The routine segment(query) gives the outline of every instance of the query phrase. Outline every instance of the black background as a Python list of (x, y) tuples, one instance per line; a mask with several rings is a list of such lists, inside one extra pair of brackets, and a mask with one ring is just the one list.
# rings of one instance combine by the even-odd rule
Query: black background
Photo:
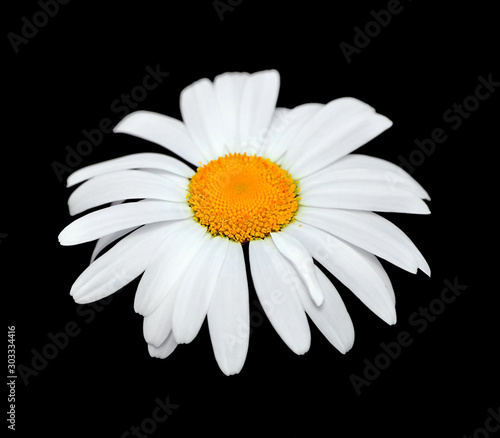
[[(16, 326), (17, 364), (32, 368), (33, 350), (41, 352), (50, 341), (49, 336), (63, 331), (72, 321), (80, 332), (24, 384), (18, 376), (16, 390), (16, 433), (23, 436), (41, 433), (56, 437), (79, 436), (119, 437), (151, 415), (158, 398), (179, 405), (152, 436), (192, 436), (203, 431), (223, 436), (310, 436), (463, 437), (483, 426), (489, 409), (499, 406), (497, 205), (498, 89), (458, 126), (445, 122), (442, 114), (474, 93), (481, 75), (499, 80), (496, 22), (488, 2), (459, 3), (401, 0), (402, 10), (348, 63), (339, 46), (342, 41), (352, 45), (356, 26), (362, 28), (373, 19), (369, 12), (387, 8), (387, 1), (345, 4), (325, 2), (272, 2), (243, 0), (220, 18), (212, 2), (69, 2), (15, 53), (8, 37), (3, 38), (8, 75), (4, 83), (5, 142), (2, 149), (3, 202), (0, 247), (3, 292), (7, 299), (7, 324)], [(420, 273), (415, 276), (385, 263), (397, 296), (398, 324), (388, 327), (342, 286), (338, 286), (355, 325), (356, 339), (353, 349), (344, 356), (337, 352), (311, 323), (312, 347), (304, 357), (291, 353), (259, 311), (252, 289), (253, 328), (247, 360), (241, 374), (227, 378), (216, 366), (206, 324), (191, 345), (181, 346), (166, 360), (151, 359), (142, 336), (142, 318), (132, 310), (137, 279), (100, 308), (77, 306), (68, 294), (72, 283), (88, 264), (93, 244), (60, 248), (56, 236), (71, 220), (65, 204), (71, 191), (57, 177), (51, 165), (66, 160), (66, 146), (74, 147), (83, 138), (82, 130), (96, 128), (104, 117), (118, 123), (120, 118), (110, 105), (143, 81), (146, 65), (171, 74), (136, 107), (181, 118), (177, 100), (182, 89), (197, 79), (231, 71), (257, 71), (273, 67), (282, 74), (278, 106), (292, 107), (307, 102), (326, 102), (342, 96), (358, 97), (391, 119), (395, 125), (359, 151), (397, 163), (416, 149), (415, 139), (428, 138), (434, 129), (442, 127), (447, 137), (412, 173), (431, 195), (431, 216), (387, 215), (415, 241), (433, 269), (431, 279)], [(358, 395), (350, 379), (354, 373), (362, 378), (366, 360), (372, 361), (381, 351), (380, 343), (394, 342), (402, 331), (408, 331), (414, 341)], [(127, 136), (108, 134), (76, 168), (138, 151), (164, 151), (159, 146)], [(440, 296), (445, 278), (468, 288), (420, 333), (408, 322), (412, 314)], [(30, 20), (41, 7), (34, 0), (9, 4), (9, 21), (4, 34), (22, 32), (22, 16)]]

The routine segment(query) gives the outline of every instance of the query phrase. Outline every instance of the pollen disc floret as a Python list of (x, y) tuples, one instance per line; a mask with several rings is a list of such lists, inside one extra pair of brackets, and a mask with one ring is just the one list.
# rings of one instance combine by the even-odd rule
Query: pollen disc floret
[(205, 226), (212, 235), (226, 237), (238, 242), (244, 242), (265, 237), (272, 232), (278, 231), (294, 220), (299, 200), (297, 183), (288, 172), (269, 160), (259, 156), (235, 153), (220, 157), (199, 168), (190, 181), (188, 199), (196, 221)]

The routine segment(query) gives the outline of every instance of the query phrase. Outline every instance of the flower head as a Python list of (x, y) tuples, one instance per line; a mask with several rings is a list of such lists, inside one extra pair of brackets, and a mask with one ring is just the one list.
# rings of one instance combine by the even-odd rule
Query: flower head
[[(325, 104), (305, 104), (292, 109), (276, 108), (280, 75), (273, 70), (254, 73), (224, 73), (212, 82), (204, 78), (182, 90), (180, 103), (183, 121), (147, 111), (137, 111), (125, 117), (113, 130), (163, 145), (191, 165), (166, 155), (145, 152), (126, 156), (80, 169), (68, 177), (68, 187), (82, 183), (69, 198), (70, 214), (78, 214), (92, 208), (111, 205), (86, 214), (67, 226), (58, 237), (62, 245), (73, 245), (98, 239), (90, 265), (74, 283), (71, 293), (77, 303), (86, 303), (108, 296), (142, 274), (134, 301), (135, 311), (144, 316), (144, 334), (151, 356), (165, 358), (181, 343), (192, 342), (207, 317), (215, 357), (222, 371), (228, 375), (240, 372), (246, 357), (249, 338), (248, 286), (243, 245), (247, 245), (252, 281), (268, 318), (285, 343), (297, 354), (304, 354), (310, 346), (310, 333), (306, 313), (333, 345), (344, 354), (354, 343), (354, 327), (337, 290), (312, 260), (319, 262), (386, 323), (396, 323), (395, 296), (389, 279), (377, 256), (413, 273), (420, 269), (430, 275), (429, 267), (416, 247), (400, 229), (375, 212), (430, 213), (424, 200), (429, 198), (424, 189), (399, 167), (386, 161), (352, 152), (390, 127), (392, 123), (365, 103), (353, 98), (340, 98)], [(98, 254), (112, 243), (116, 244), (98, 258)]]

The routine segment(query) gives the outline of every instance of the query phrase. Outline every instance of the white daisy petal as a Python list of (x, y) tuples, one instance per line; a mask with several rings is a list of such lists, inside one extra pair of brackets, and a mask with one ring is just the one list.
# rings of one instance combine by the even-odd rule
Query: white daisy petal
[(123, 236), (136, 229), (136, 227), (132, 227), (127, 229), (121, 230), (102, 237), (97, 240), (96, 245), (92, 254), (90, 262), (91, 263), (96, 259), (99, 254), (105, 247), (109, 245)]
[(185, 202), (187, 193), (185, 189), (175, 182), (171, 181), (168, 177), (153, 174), (149, 172), (134, 170), (123, 170), (105, 174), (91, 179), (85, 182), (74, 191), (69, 198), (68, 203), (69, 210), (71, 215), (75, 215), (92, 208), (108, 203), (121, 200), (146, 198), (176, 202)]
[(302, 129), (324, 105), (320, 104), (312, 103), (298, 106), (286, 112), (276, 110), (274, 120), (264, 141), (262, 151), (263, 155), (275, 162), (279, 162), (289, 147), (290, 144)]
[(225, 259), (228, 252), (229, 241), (227, 238), (213, 237), (203, 245), (188, 267), (188, 274), (181, 277), (173, 288), (178, 291), (173, 312), (173, 332), (177, 343), (190, 343), (197, 335), (207, 314), (212, 297)]
[(215, 357), (220, 368), (224, 374), (229, 375), (239, 373), (243, 366), (247, 354), (250, 330), (248, 286), (243, 252), (241, 244), (229, 240), (228, 250), (210, 305), (207, 316), (210, 335)]
[(143, 326), (143, 332), (146, 342), (156, 347), (160, 347), (172, 330), (172, 320), (174, 304), (177, 295), (173, 290), (171, 293), (167, 293), (167, 295), (154, 311), (144, 317)]
[(296, 220), (317, 227), (382, 258), (410, 272), (415, 273), (419, 267), (426, 273), (430, 274), (429, 267), (420, 252), (409, 238), (401, 230), (388, 220), (372, 212), (318, 208), (302, 206), (296, 216)]
[(61, 245), (74, 245), (94, 240), (112, 233), (129, 228), (155, 222), (176, 220), (187, 218), (192, 216), (191, 210), (187, 204), (175, 202), (157, 201), (149, 200), (145, 202), (138, 202), (116, 205), (99, 210), (88, 214), (74, 221), (65, 228), (58, 236)]
[(178, 345), (174, 338), (173, 333), (170, 333), (163, 343), (158, 347), (153, 346), (155, 345), (148, 344), (148, 351), (151, 357), (159, 358), (163, 359), (169, 356), (175, 349)]
[(374, 114), (368, 114), (350, 122), (345, 121), (340, 125), (343, 129), (335, 135), (330, 135), (330, 139), (321, 141), (317, 144), (307, 143), (312, 146), (313, 153), (302, 155), (306, 158), (301, 162), (298, 162), (290, 168), (290, 172), (295, 172), (298, 178), (302, 178), (315, 172), (323, 168), (329, 164), (364, 145), (392, 126), (392, 122), (385, 116), (376, 113)]
[(272, 239), (267, 238), (262, 240), (252, 240), (249, 247), (250, 263), (252, 278), (259, 300), (265, 311), (267, 316), (276, 331), (291, 350), (297, 354), (304, 354), (310, 348), (310, 332), (306, 316), (301, 302), (295, 289), (305, 288), (296, 271), (276, 247)]
[(314, 266), (319, 283), (324, 294), (324, 301), (321, 306), (317, 306), (312, 300), (310, 296), (299, 289), (299, 296), (306, 312), (317, 327), (334, 347), (344, 354), (352, 348), (355, 336), (353, 324), (345, 306), (341, 298), (333, 284), (319, 268)]
[(430, 210), (424, 201), (416, 194), (391, 182), (382, 175), (371, 178), (363, 178), (364, 172), (360, 170), (344, 169), (330, 173), (319, 173), (300, 181), (301, 199), (300, 204), (305, 206), (388, 212), (397, 212), (419, 214), (429, 214)]
[(392, 325), (396, 323), (395, 299), (393, 290), (387, 275), (375, 256), (365, 251), (339, 239), (324, 231), (306, 224), (300, 224), (296, 223), (287, 226), (287, 231), (299, 240), (309, 251), (313, 257), (317, 260), (356, 295), (367, 307), (388, 324)]
[(126, 116), (117, 124), (113, 130), (116, 133), (126, 133), (158, 144), (170, 150), (187, 161), (197, 166), (199, 165), (201, 153), (189, 135), (185, 125), (179, 120), (157, 113), (140, 110), (132, 113)]
[(208, 241), (209, 236), (205, 228), (201, 226), (193, 220), (189, 219), (175, 224), (169, 229), (169, 235), (165, 238), (163, 243), (158, 252), (141, 279), (136, 292), (134, 304), (134, 310), (140, 314), (146, 316), (152, 313), (172, 290), (176, 282), (185, 272), (190, 262), (196, 255), (202, 245)]
[(265, 137), (260, 145), (257, 155), (266, 156), (265, 151), (268, 147), (279, 139), (283, 134), (286, 128), (290, 123), (288, 115), (292, 110), (287, 108), (277, 107), (274, 112), (270, 124), (266, 133)]
[(163, 170), (157, 169), (152, 169), (146, 168), (140, 170), (160, 177), (168, 180), (168, 183), (176, 185), (184, 189), (184, 197), (183, 201), (185, 201), (187, 196), (186, 190), (189, 190), (190, 179), (177, 175), (171, 173)]
[(378, 184), (385, 187), (388, 192), (406, 191), (420, 199), (425, 198), (424, 194), (412, 181), (407, 178), (403, 178), (395, 173), (384, 171), (378, 169), (358, 168), (337, 168), (337, 161), (331, 165), (318, 172), (300, 180), (301, 187), (306, 189), (315, 187), (321, 185), (337, 185), (348, 182), (362, 182), (372, 184)]
[(147, 265), (164, 238), (170, 223), (160, 223), (145, 226), (135, 231), (119, 242), (105, 254), (93, 262), (78, 278), (74, 283), (70, 293), (77, 303), (89, 303), (108, 296), (127, 284), (138, 276), (146, 269)]
[(312, 178), (321, 172), (334, 171), (344, 169), (364, 169), (381, 172), (389, 182), (397, 184), (403, 184), (406, 186), (411, 186), (416, 194), (423, 199), (430, 200), (430, 196), (420, 184), (400, 167), (386, 160), (361, 154), (349, 154), (333, 163), (329, 166), (321, 171), (307, 178)]
[(239, 152), (240, 145), (239, 124), (241, 100), (246, 82), (250, 76), (248, 73), (243, 73), (234, 72), (230, 73), (225, 73), (214, 78), (214, 86), (222, 118), (222, 122), (224, 129), (226, 152)]
[(207, 162), (220, 156), (223, 156), (225, 152), (225, 138), (220, 109), (213, 83), (205, 78), (195, 82), (187, 87), (181, 92), (180, 101), (180, 106), (182, 117), (191, 137)]
[(253, 74), (247, 79), (242, 93), (241, 100), (239, 123), (240, 150), (236, 152), (246, 152), (250, 155), (256, 153), (264, 139), (272, 119), (275, 110), (280, 84), (280, 78), (279, 73), (275, 70), (259, 71)]
[(289, 172), (296, 178), (300, 179), (319, 170), (363, 145), (391, 126), (392, 122), (382, 115), (375, 113), (373, 108), (356, 99), (350, 98), (340, 98), (329, 103), (317, 113), (301, 131), (290, 145), (283, 163)]
[(286, 227), (284, 232), (275, 232), (271, 233), (271, 236), (275, 245), (282, 255), (284, 255), (297, 271), (311, 297), (317, 306), (319, 306), (323, 303), (324, 297), (316, 275), (316, 269), (312, 257), (304, 246), (292, 236), (286, 233)]
[(138, 169), (158, 169), (187, 178), (189, 178), (195, 173), (192, 169), (179, 160), (169, 156), (156, 153), (137, 153), (91, 165), (75, 171), (67, 178), (67, 187), (73, 186), (91, 178), (119, 170)]
[[(336, 139), (335, 135), (339, 133), (339, 122), (347, 122), (357, 119), (363, 118), (369, 115), (375, 114), (374, 108), (354, 98), (346, 97), (333, 100), (328, 103), (317, 108), (307, 120), (289, 143), (282, 163), (288, 168), (294, 163), (301, 163), (304, 155), (310, 155), (312, 151), (326, 142), (329, 142), (330, 136)], [(334, 145), (330, 142), (330, 149), (334, 149)], [(336, 129), (331, 129), (334, 124)]]

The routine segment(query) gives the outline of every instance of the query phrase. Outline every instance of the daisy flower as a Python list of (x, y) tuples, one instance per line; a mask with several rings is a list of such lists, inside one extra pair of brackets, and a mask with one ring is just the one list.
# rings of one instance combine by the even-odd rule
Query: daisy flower
[(68, 179), (68, 187), (80, 184), (68, 201), (71, 216), (93, 209), (67, 226), (58, 237), (63, 246), (98, 240), (89, 266), (72, 285), (71, 294), (77, 303), (87, 303), (107, 297), (142, 274), (135, 296), (134, 310), (144, 317), (144, 335), (151, 356), (165, 358), (180, 344), (193, 341), (207, 316), (212, 347), (219, 367), (227, 376), (240, 371), (246, 358), (250, 331), (248, 285), (243, 245), (247, 245), (252, 280), (259, 300), (275, 330), (294, 353), (303, 355), (309, 348), (311, 339), (307, 316), (342, 354), (350, 349), (354, 341), (354, 326), (336, 289), (314, 260), (323, 266), (387, 324), (396, 323), (395, 298), (391, 283), (378, 258), (382, 258), (414, 274), (419, 269), (430, 275), (429, 267), (417, 248), (399, 228), (375, 212), (429, 213), (426, 191), (398, 166), (386, 161), (352, 152), (389, 128), (392, 122), (361, 101), (346, 96), (325, 104), (309, 103), (290, 109), (276, 108), (280, 79), (277, 70), (253, 73), (224, 73), (211, 81), (203, 78), (184, 89), (179, 99), (183, 122), (154, 112), (138, 111), (126, 116), (113, 130), (157, 143), (184, 160), (156, 153), (137, 153), (90, 166), (74, 172)]

